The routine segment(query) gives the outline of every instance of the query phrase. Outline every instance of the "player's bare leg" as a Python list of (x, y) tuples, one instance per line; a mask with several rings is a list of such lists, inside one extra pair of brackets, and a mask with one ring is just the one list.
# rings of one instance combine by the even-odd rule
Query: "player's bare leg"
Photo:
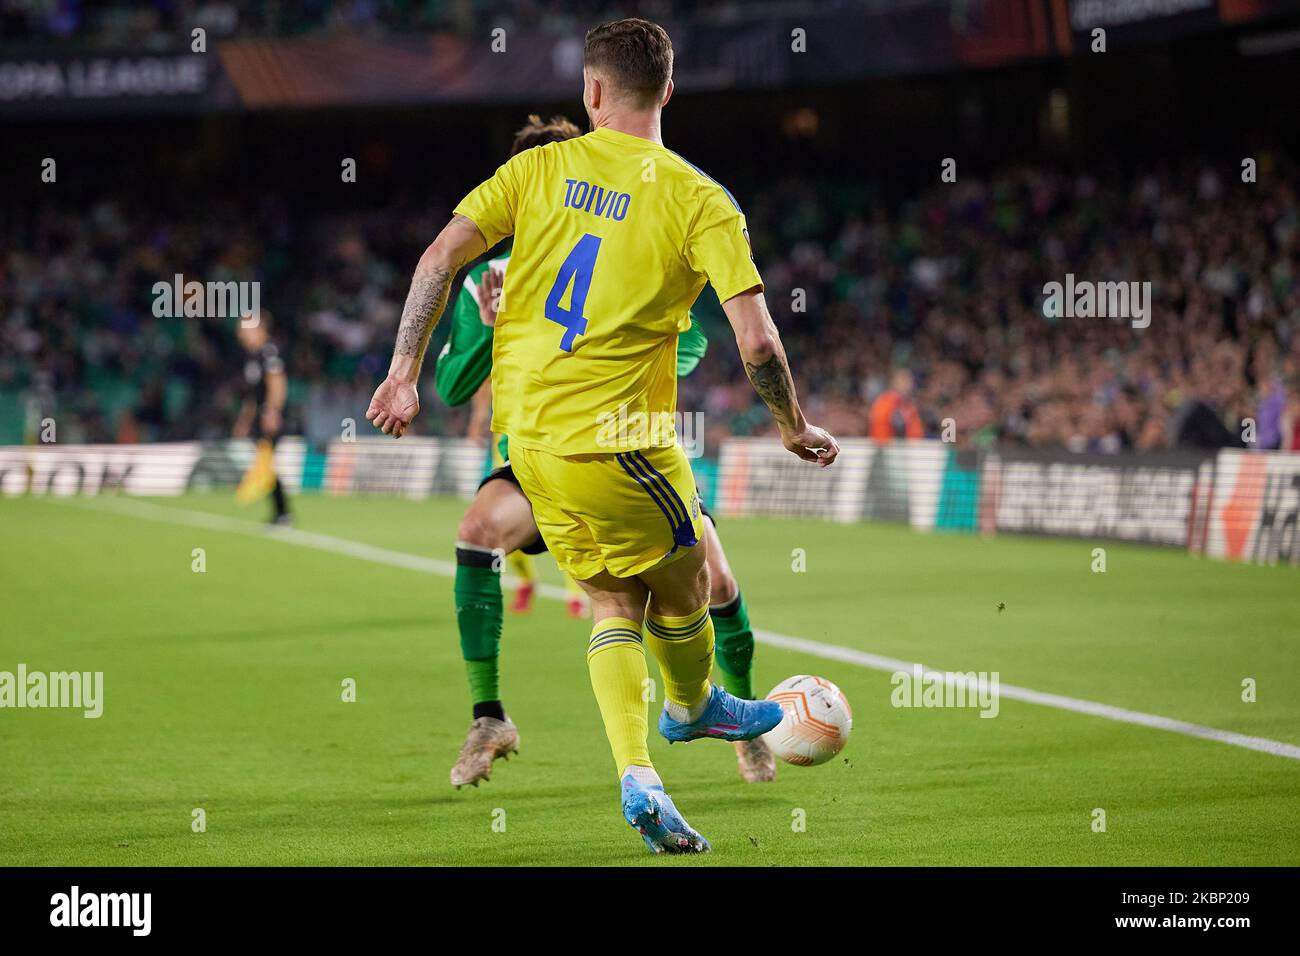
[[(751, 698), (750, 676), (753, 648), (753, 637), (741, 599), (739, 586), (732, 572), (712, 519), (705, 516), (703, 522), (706, 559), (711, 587), (710, 598), (710, 613), (715, 625), (717, 649), (716, 664), (729, 691), (739, 697)], [(739, 774), (747, 782), (772, 782), (776, 776), (776, 758), (762, 736), (735, 742)]]
[(500, 574), (504, 556), (534, 541), (539, 534), (528, 500), (516, 485), (506, 480), (491, 480), (480, 488), (457, 530), (457, 578), (456, 597), (458, 624), (474, 705), (474, 716), (459, 755), (450, 772), (451, 784), (457, 788), (489, 778), (494, 760), (519, 751), (519, 736), (514, 724), (502, 709), (497, 684), (497, 669), (502, 613)]

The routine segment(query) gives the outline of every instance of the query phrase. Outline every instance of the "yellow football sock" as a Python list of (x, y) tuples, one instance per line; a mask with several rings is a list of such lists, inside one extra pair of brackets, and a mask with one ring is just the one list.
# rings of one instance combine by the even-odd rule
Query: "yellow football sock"
[(647, 749), (648, 722), (647, 717), (648, 696), (645, 692), (648, 678), (640, 625), (626, 618), (610, 617), (597, 622), (593, 628), (587, 655), (591, 683), (600, 709), (618, 773), (622, 773), (629, 765), (652, 766)]
[(532, 582), (536, 580), (535, 563), (532, 555), (526, 554), (522, 551), (513, 551), (507, 557), (507, 561), (513, 573), (524, 582)]
[(690, 719), (697, 717), (696, 708), (706, 700), (709, 689), (709, 678), (714, 656), (714, 628), (707, 604), (691, 614), (679, 617), (662, 616), (652, 613), (647, 615), (646, 625), (648, 643), (658, 662), (665, 682), (665, 693), (671, 709), (674, 704), (693, 712)]

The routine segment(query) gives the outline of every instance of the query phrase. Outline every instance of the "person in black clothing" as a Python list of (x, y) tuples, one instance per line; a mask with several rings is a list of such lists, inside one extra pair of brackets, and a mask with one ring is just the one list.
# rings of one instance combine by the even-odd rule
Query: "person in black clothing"
[[(242, 377), (243, 385), (243, 402), (233, 430), (235, 438), (251, 437), (259, 443), (266, 441), (272, 449), (280, 435), (287, 392), (287, 378), (283, 361), (276, 346), (269, 337), (270, 314), (262, 310), (256, 317), (256, 322), (247, 326), (248, 318), (241, 319), (237, 335), (245, 354)], [(277, 474), (270, 494), (274, 507), (272, 524), (290, 525), (291, 518), (283, 486)]]

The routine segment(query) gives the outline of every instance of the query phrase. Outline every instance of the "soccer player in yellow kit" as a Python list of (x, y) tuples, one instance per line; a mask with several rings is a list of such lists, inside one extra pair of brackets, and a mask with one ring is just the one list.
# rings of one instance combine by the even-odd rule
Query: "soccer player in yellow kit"
[(365, 417), (386, 433), (400, 437), (419, 409), (416, 384), (431, 330), (445, 306), (456, 270), (507, 236), (514, 236), (512, 260), (499, 305), (493, 348), (493, 430), (510, 435), (512, 463), (543, 536), (560, 566), (582, 585), (591, 600), (594, 624), (588, 650), (589, 671), (619, 775), (623, 815), (654, 853), (707, 851), (708, 842), (685, 822), (664, 789), (648, 755), (644, 642), (649, 644), (664, 677), (666, 701), (658, 729), (670, 742), (705, 738), (748, 740), (776, 726), (782, 713), (775, 702), (742, 700), (709, 683), (714, 645), (698, 497), (690, 467), (675, 434), (677, 335), (689, 325), (687, 313), (706, 281), (712, 283), (735, 333), (748, 376), (776, 419), (785, 447), (805, 460), (827, 467), (839, 452), (833, 437), (804, 419), (780, 339), (762, 298), (762, 281), (752, 261), (743, 214), (725, 189), (662, 145), (659, 114), (672, 95), (672, 46), (662, 27), (630, 18), (595, 27), (586, 38), (583, 97), (593, 131), (582, 137), (523, 151), (467, 196), (419, 262), (407, 299), (388, 376), (376, 391)]

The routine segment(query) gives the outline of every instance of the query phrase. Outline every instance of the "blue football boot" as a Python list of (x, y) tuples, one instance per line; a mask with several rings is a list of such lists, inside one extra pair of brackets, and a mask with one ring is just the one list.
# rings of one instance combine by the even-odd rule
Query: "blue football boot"
[(735, 741), (749, 740), (760, 736), (779, 724), (783, 716), (783, 708), (779, 702), (764, 700), (747, 700), (735, 697), (716, 685), (711, 685), (708, 703), (697, 720), (690, 722), (679, 721), (668, 715), (667, 708), (661, 713), (658, 725), (660, 733), (671, 743), (707, 738)]
[(621, 799), (623, 815), (629, 824), (642, 836), (647, 847), (654, 853), (702, 853), (711, 850), (708, 841), (685, 822), (673, 802), (660, 785), (639, 783), (630, 772), (621, 779)]

